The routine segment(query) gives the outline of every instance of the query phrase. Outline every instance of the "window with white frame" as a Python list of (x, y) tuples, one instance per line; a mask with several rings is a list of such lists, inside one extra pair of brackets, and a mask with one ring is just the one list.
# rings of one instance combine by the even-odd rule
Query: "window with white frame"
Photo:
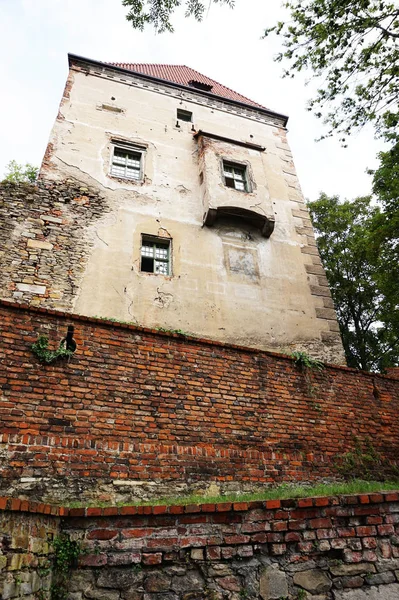
[(144, 151), (134, 147), (130, 148), (122, 146), (114, 145), (111, 166), (111, 175), (122, 178), (137, 181), (141, 181), (143, 178), (143, 153)]
[(142, 235), (141, 254), (141, 266), (140, 270), (143, 272), (165, 275), (170, 275), (171, 271), (171, 240), (146, 235)]
[(223, 173), (226, 186), (237, 190), (246, 192), (248, 191), (247, 168), (245, 165), (243, 165), (226, 161), (223, 161)]

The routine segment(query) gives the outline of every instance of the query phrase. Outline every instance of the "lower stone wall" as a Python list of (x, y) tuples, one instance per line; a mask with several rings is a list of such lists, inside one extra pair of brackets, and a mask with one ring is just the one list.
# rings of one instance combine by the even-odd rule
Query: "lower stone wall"
[[(72, 540), (79, 541), (82, 550), (78, 567), (70, 572), (67, 600), (241, 600), (245, 599), (280, 600), (397, 600), (399, 596), (399, 493), (391, 493), (284, 500), (179, 506), (133, 506), (102, 508), (53, 509), (53, 517), (26, 513), (39, 507), (33, 503), (2, 500), (0, 506), (6, 509), (1, 520), (3, 541), (8, 534), (11, 543), (3, 545), (0, 561), (4, 599), (12, 598), (45, 600), (50, 597), (48, 576), (43, 578), (38, 571), (40, 561), (47, 561), (49, 540), (56, 532), (60, 520), (60, 530)], [(27, 531), (34, 532), (37, 548), (27, 537)], [(32, 557), (25, 561), (16, 557), (21, 555)]]
[[(52, 507), (33, 503), (22, 502), (18, 499), (8, 500), (0, 497), (0, 596), (2, 600), (7, 600), (11, 598), (24, 598), (24, 600), (44, 600), (49, 597), (51, 585), (52, 549), (52, 541), (59, 533), (59, 518), (51, 513)], [(8, 506), (9, 510), (4, 510)]]

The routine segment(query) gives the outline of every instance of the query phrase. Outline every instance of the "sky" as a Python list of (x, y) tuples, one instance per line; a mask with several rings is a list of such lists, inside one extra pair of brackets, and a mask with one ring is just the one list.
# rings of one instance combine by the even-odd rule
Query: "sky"
[(1, 79), (0, 108), (0, 177), (4, 174), (6, 165), (11, 159), (40, 165), (58, 108), (68, 71), (67, 52), (106, 62), (185, 64), (271, 109), (289, 116), (288, 136), (299, 178), (305, 197), (314, 201), (321, 191), (350, 199), (370, 192), (371, 181), (365, 170), (376, 166), (376, 153), (383, 147), (374, 139), (371, 127), (352, 137), (347, 149), (341, 148), (338, 139), (315, 142), (323, 132), (322, 123), (306, 110), (306, 103), (317, 85), (301, 76), (291, 79), (282, 79), (282, 65), (272, 60), (281, 48), (279, 38), (261, 40), (263, 31), (285, 15), (280, 0), (237, 0), (235, 10), (212, 4), (204, 21), (200, 24), (191, 19), (184, 19), (184, 10), (179, 10), (174, 19), (175, 33), (157, 34), (150, 28), (144, 32), (135, 32), (125, 18), (127, 11), (120, 0), (0, 0), (0, 75)]

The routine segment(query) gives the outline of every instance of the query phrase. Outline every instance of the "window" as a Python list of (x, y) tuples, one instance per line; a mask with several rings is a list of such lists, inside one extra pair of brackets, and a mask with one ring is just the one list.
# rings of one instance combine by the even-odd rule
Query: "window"
[(229, 163), (223, 160), (223, 172), (226, 186), (241, 191), (248, 191), (247, 172), (246, 166), (233, 163)]
[(111, 168), (111, 175), (127, 179), (138, 181), (142, 181), (142, 163), (143, 151), (134, 148), (128, 149), (121, 146), (115, 146), (113, 152)]
[(213, 85), (202, 82), (195, 80), (190, 80), (188, 83), (189, 86), (200, 90), (207, 91), (211, 91), (213, 87)]
[(186, 122), (192, 122), (192, 112), (187, 111), (182, 109), (177, 109), (177, 120), (183, 121)]
[(170, 275), (170, 240), (150, 236), (146, 236), (142, 235), (141, 258), (141, 271), (157, 274), (166, 275)]

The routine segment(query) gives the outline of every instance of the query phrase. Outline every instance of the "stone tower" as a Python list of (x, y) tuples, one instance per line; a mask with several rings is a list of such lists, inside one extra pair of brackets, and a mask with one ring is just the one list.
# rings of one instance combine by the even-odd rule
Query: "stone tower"
[[(344, 363), (342, 347), (335, 312), (286, 138), (287, 117), (263, 107), (186, 66), (135, 64), (105, 64), (70, 54), (68, 80), (41, 169), (41, 180), (49, 182), (80, 182), (82, 218), (88, 191), (97, 190), (101, 196), (101, 212), (81, 229), (79, 267), (75, 273), (72, 247), (68, 250), (74, 284), (70, 291), (62, 291), (53, 305), (80, 314), (133, 322), (148, 327), (182, 331), (204, 338), (282, 352), (302, 350), (329, 362)], [(57, 246), (51, 249), (52, 260), (57, 260)]]

